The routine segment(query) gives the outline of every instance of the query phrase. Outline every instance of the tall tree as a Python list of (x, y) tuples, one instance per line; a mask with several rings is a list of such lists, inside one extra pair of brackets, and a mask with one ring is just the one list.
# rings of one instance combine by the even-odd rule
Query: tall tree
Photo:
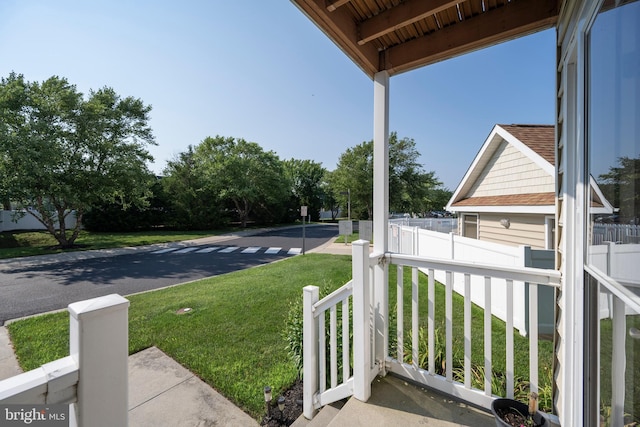
[(349, 199), (352, 218), (372, 218), (373, 210), (373, 141), (366, 141), (354, 147), (348, 148), (340, 157), (337, 166), (331, 176), (331, 186), (334, 197), (339, 201), (344, 215), (347, 211)]
[(289, 192), (290, 187), (285, 176), (282, 162), (273, 151), (265, 151), (256, 143), (230, 137), (215, 136), (215, 138), (207, 137), (196, 147), (195, 154), (202, 165), (203, 175), (211, 189), (217, 193), (221, 199), (230, 201), (237, 214), (242, 226), (246, 227), (250, 214), (256, 213), (275, 221), (281, 218)]
[(196, 156), (194, 147), (190, 145), (186, 151), (181, 153), (168, 162), (163, 172), (164, 176), (162, 183), (166, 193), (171, 194), (170, 210), (169, 219), (172, 226), (183, 229), (209, 229), (218, 227), (224, 224), (226, 220), (225, 209), (223, 202), (220, 198), (218, 189), (208, 184), (204, 176), (204, 169), (201, 160)]
[[(437, 179), (434, 172), (425, 172), (417, 160), (420, 155), (416, 148), (414, 139), (408, 138), (399, 139), (396, 132), (392, 132), (389, 137), (389, 209), (394, 212), (420, 212), (423, 200), (431, 189), (438, 187), (441, 183)], [(347, 205), (347, 196), (344, 192), (350, 192), (351, 208), (355, 218), (365, 217), (372, 218), (373, 202), (373, 141), (368, 141), (347, 150), (341, 155), (336, 169), (331, 175), (331, 187), (334, 195), (341, 203), (343, 210)]]
[(333, 191), (333, 171), (325, 171), (325, 173), (321, 184), (322, 194), (322, 206), (325, 210), (329, 210), (331, 213), (331, 219), (335, 221), (340, 210), (340, 203)]
[(313, 220), (318, 220), (323, 199), (323, 193), (322, 182), (326, 171), (321, 164), (310, 160), (305, 160), (291, 159), (284, 162), (284, 166), (287, 177), (291, 185), (291, 191), (295, 210), (302, 206), (308, 206), (308, 211)]
[[(86, 100), (66, 79), (55, 76), (41, 83), (26, 81), (22, 75), (12, 73), (0, 82), (0, 171), (4, 193), (27, 212), (41, 222), (63, 247), (72, 246), (82, 226), (83, 215), (91, 206), (106, 202), (118, 201), (124, 207), (145, 204), (153, 178), (145, 165), (152, 159), (145, 146), (155, 143), (148, 123), (151, 107), (132, 97), (121, 98), (113, 89), (106, 87), (97, 91), (92, 90)], [(77, 223), (73, 230), (66, 230), (65, 219), (74, 212)]]

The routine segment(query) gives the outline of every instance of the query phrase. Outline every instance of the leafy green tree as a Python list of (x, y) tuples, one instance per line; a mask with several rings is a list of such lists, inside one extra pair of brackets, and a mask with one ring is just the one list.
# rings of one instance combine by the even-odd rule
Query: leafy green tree
[(453, 194), (450, 190), (437, 186), (428, 189), (425, 196), (418, 204), (419, 208), (413, 211), (414, 212), (421, 214), (421, 216), (426, 217), (430, 211), (442, 211), (450, 199)]
[(310, 160), (305, 160), (291, 159), (284, 162), (284, 168), (288, 179), (291, 184), (292, 204), (293, 209), (297, 211), (300, 206), (308, 206), (308, 212), (311, 216), (311, 220), (318, 220), (323, 199), (323, 190), (322, 186), (324, 175), (326, 171), (321, 164)]
[(366, 141), (354, 147), (347, 149), (340, 157), (336, 168), (331, 175), (331, 187), (334, 198), (338, 200), (342, 209), (343, 214), (347, 212), (348, 200), (349, 196), (346, 193), (350, 192), (352, 218), (372, 218), (373, 212), (373, 141)]
[(224, 225), (227, 221), (224, 203), (220, 198), (218, 189), (208, 184), (204, 177), (204, 168), (201, 160), (196, 157), (194, 147), (190, 145), (186, 151), (181, 153), (168, 162), (163, 172), (164, 176), (162, 183), (165, 193), (170, 194), (172, 198), (168, 204), (168, 219), (171, 226), (180, 229), (213, 229)]
[[(430, 190), (441, 185), (435, 176), (435, 172), (425, 172), (422, 167), (417, 161), (420, 155), (416, 148), (414, 140), (409, 138), (398, 139), (396, 132), (391, 132), (389, 139), (389, 207), (392, 212), (418, 212), (422, 211), (422, 205)], [(341, 155), (336, 170), (332, 173), (330, 184), (334, 197), (339, 200), (343, 211), (347, 204), (347, 197), (344, 192), (351, 191), (351, 207), (354, 218), (372, 218), (373, 202), (373, 141), (368, 141), (347, 150)]]
[(613, 206), (619, 208), (620, 222), (627, 222), (632, 221), (637, 223), (640, 216), (640, 157), (634, 158), (625, 156), (618, 159), (618, 166), (611, 166), (608, 172), (599, 176), (600, 181), (599, 183), (604, 195)]
[(207, 137), (195, 148), (195, 155), (201, 164), (204, 179), (206, 180), (209, 191), (213, 191), (220, 199), (229, 201), (239, 220), (242, 227), (246, 227), (248, 219), (252, 213), (266, 221), (277, 221), (283, 218), (285, 213), (290, 186), (285, 176), (282, 162), (273, 151), (266, 152), (256, 143), (230, 137), (215, 136), (215, 138)]
[[(4, 193), (21, 208), (41, 222), (64, 248), (72, 246), (82, 226), (84, 214), (90, 207), (101, 203), (118, 201), (124, 207), (146, 205), (153, 177), (145, 165), (152, 159), (145, 146), (155, 143), (148, 123), (151, 106), (145, 106), (141, 100), (131, 97), (121, 98), (113, 89), (106, 87), (97, 91), (92, 90), (86, 100), (66, 79), (55, 76), (41, 83), (26, 81), (22, 75), (11, 73), (8, 78), (2, 78), (0, 85), (0, 171)], [(65, 219), (74, 212), (77, 224), (73, 230), (66, 230)]]
[(147, 206), (132, 206), (125, 209), (119, 201), (98, 204), (91, 207), (85, 214), (83, 220), (84, 228), (91, 231), (110, 232), (126, 232), (147, 230), (151, 230), (157, 227), (167, 225), (170, 202), (170, 198), (164, 190), (161, 182), (161, 178), (156, 178), (153, 184), (150, 188), (150, 195)]
[(333, 171), (325, 171), (321, 185), (322, 197), (322, 208), (331, 212), (331, 219), (334, 220), (336, 219), (340, 209), (340, 201), (336, 198), (335, 193), (332, 189)]
[(420, 156), (413, 139), (407, 138), (398, 139), (397, 135), (394, 131), (390, 136), (389, 141), (389, 206), (391, 212), (414, 213), (421, 212), (423, 201), (428, 198), (431, 191), (441, 185), (435, 175), (435, 171), (425, 172), (417, 160)]

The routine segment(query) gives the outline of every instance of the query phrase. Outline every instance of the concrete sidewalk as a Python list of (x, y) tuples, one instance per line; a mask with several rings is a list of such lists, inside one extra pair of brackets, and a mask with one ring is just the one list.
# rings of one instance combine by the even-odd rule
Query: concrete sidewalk
[[(180, 426), (191, 426), (214, 425), (238, 427), (251, 426), (258, 426), (258, 422), (233, 404), (200, 379), (154, 346), (128, 357), (129, 427)], [(6, 329), (3, 325), (0, 329), (0, 380), (19, 374), (21, 370), (13, 353)]]
[(233, 427), (258, 426), (258, 422), (237, 407), (193, 374), (154, 346), (129, 357), (129, 426), (135, 427), (176, 426), (229, 426)]

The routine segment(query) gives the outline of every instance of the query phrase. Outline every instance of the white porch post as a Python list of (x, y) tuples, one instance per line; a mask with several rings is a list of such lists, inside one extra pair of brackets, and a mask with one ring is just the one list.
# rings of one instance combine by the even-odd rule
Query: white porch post
[(360, 239), (352, 243), (352, 267), (353, 289), (353, 351), (354, 365), (353, 369), (354, 385), (354, 398), (366, 402), (371, 395), (371, 382), (370, 378), (371, 364), (371, 343), (370, 339), (371, 323), (371, 309), (369, 267), (369, 257), (368, 242)]
[(70, 356), (75, 359), (79, 367), (79, 377), (76, 408), (78, 426), (128, 426), (128, 313), (129, 301), (117, 294), (113, 294), (68, 305), (70, 316)]
[(306, 286), (303, 290), (303, 375), (304, 379), (303, 386), (303, 414), (308, 419), (312, 419), (315, 414), (314, 396), (318, 389), (318, 350), (319, 346), (318, 337), (318, 320), (313, 311), (313, 306), (319, 299), (319, 288), (314, 286)]
[[(386, 70), (374, 74), (374, 136), (373, 161), (374, 165), (373, 194), (373, 221), (374, 253), (386, 253), (388, 249), (389, 182), (389, 74)], [(384, 364), (388, 351), (388, 265), (384, 263), (376, 266), (374, 270), (374, 286), (375, 350), (374, 360), (380, 363), (381, 374), (385, 375)]]

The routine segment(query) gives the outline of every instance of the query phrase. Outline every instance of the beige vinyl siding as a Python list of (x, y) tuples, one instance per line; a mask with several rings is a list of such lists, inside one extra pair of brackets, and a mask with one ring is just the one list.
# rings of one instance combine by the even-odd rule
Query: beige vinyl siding
[[(479, 239), (507, 245), (525, 245), (530, 246), (535, 249), (545, 249), (545, 215), (525, 214), (507, 214), (481, 213), (479, 219)], [(511, 223), (508, 229), (500, 224), (500, 220), (507, 217)]]
[(553, 192), (555, 188), (554, 177), (548, 174), (540, 167), (512, 145), (503, 140), (491, 160), (483, 170), (466, 197), (496, 196), (507, 194), (519, 194)]

